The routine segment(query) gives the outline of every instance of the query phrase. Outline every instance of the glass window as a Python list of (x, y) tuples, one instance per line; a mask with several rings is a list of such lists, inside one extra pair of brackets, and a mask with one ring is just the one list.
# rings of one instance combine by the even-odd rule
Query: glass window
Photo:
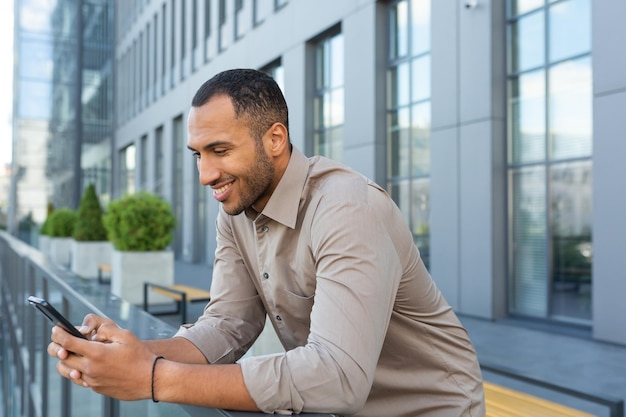
[(139, 188), (143, 190), (147, 190), (147, 180), (148, 182), (147, 174), (148, 156), (147, 152), (148, 140), (148, 136), (144, 134), (141, 138), (140, 143), (141, 148), (139, 172), (140, 176), (139, 180), (140, 184)]
[[(183, 200), (184, 176), (183, 172), (185, 165), (183, 156), (187, 154), (186, 143), (184, 136), (184, 131), (183, 120), (182, 115), (175, 118), (172, 125), (173, 133), (172, 137), (174, 150), (173, 167), (174, 174), (173, 205), (173, 209), (177, 220), (177, 224), (183, 224)], [(178, 258), (183, 254), (183, 234), (182, 227), (176, 227), (174, 234), (174, 250)]]
[(430, 171), (430, 132), (431, 110), (431, 104), (429, 100), (412, 106), (411, 111), (411, 118), (410, 122), (411, 130), (410, 134), (411, 140), (411, 175), (417, 177), (427, 176)]
[(430, 0), (411, 0), (411, 41), (412, 55), (414, 56), (426, 53), (429, 53), (431, 44), (430, 33), (431, 29), (430, 24), (430, 17), (431, 13), (430, 8)]
[(218, 43), (219, 51), (223, 51), (227, 48), (229, 39), (228, 40), (227, 8), (227, 4), (226, 0), (219, 0), (218, 19), (218, 36), (219, 38)]
[(545, 45), (543, 41), (545, 37), (545, 13), (541, 10), (523, 17), (511, 24), (509, 28), (511, 41), (509, 64), (511, 72), (517, 72), (532, 69), (544, 65), (545, 61)]
[(544, 0), (510, 0), (509, 4), (510, 4), (509, 10), (511, 15), (520, 15), (538, 8), (543, 6)]
[(514, 11), (525, 14), (509, 20), (509, 50), (510, 56), (508, 97), (509, 107), (508, 128), (510, 192), (510, 231), (509, 242), (510, 266), (509, 286), (510, 290), (509, 310), (518, 314), (588, 325), (591, 319), (591, 225), (592, 119), (592, 72), (590, 22), (591, 17), (590, 0), (536, 0), (511, 2)]
[(244, 10), (244, 4), (243, 0), (235, 0), (235, 39), (240, 39), (244, 34), (246, 29), (245, 20), (247, 16)]
[(550, 61), (554, 62), (567, 58), (582, 54), (588, 53), (591, 49), (591, 0), (569, 0), (556, 3), (549, 8), (549, 26), (550, 30), (549, 41)]
[(592, 245), (591, 224), (592, 178), (591, 161), (561, 164), (551, 170), (550, 180), (552, 233), (551, 240), (552, 266), (551, 270), (553, 299), (551, 304), (553, 316), (572, 317), (579, 319), (588, 319), (591, 315), (591, 289)]
[(273, 12), (274, 6), (274, 0), (254, 0), (254, 14), (253, 18), (254, 20), (254, 24), (257, 25), (261, 23)]
[(315, 48), (315, 62), (316, 74), (315, 95), (313, 99), (314, 117), (313, 122), (314, 126), (314, 146), (313, 153), (341, 161), (343, 152), (344, 97), (344, 65), (343, 58), (344, 54), (343, 41), (343, 35), (340, 33), (326, 38), (318, 42)]
[(514, 241), (511, 268), (512, 282), (509, 306), (511, 312), (538, 317), (547, 317), (548, 285), (545, 278), (547, 270), (547, 241), (546, 218), (547, 213), (546, 194), (546, 178), (544, 166), (515, 169), (511, 171), (510, 187), (512, 191), (511, 224), (511, 234)]
[(155, 154), (154, 175), (154, 179), (155, 183), (154, 188), (154, 192), (158, 195), (163, 196), (164, 168), (163, 140), (163, 126), (161, 126), (156, 129), (155, 134), (155, 145), (154, 150)]
[(209, 40), (211, 36), (211, 6), (212, 0), (205, 0), (204, 19), (204, 58), (206, 63), (209, 59)]
[(407, 35), (408, 29), (408, 1), (402, 1), (390, 8), (390, 25), (391, 29), (390, 38), (390, 52), (391, 58), (395, 58), (405, 56), (408, 52), (408, 39)]
[(430, 0), (401, 0), (391, 4), (389, 8), (389, 20), (390, 24), (389, 41), (390, 56), (387, 73), (387, 163), (388, 189), (393, 199), (404, 213), (425, 265), (429, 267), (430, 167), (431, 84), (430, 39), (431, 4)]
[(509, 90), (509, 122), (510, 140), (509, 151), (512, 164), (545, 160), (545, 138), (546, 124), (545, 73), (543, 69), (523, 74), (518, 77), (511, 79)]
[(551, 68), (549, 74), (549, 95), (550, 99), (549, 114), (549, 134), (552, 159), (561, 159), (592, 156), (592, 110), (593, 104), (591, 58), (586, 57), (578, 60), (563, 62)]
[(429, 54), (415, 59), (411, 63), (412, 74), (411, 75), (413, 82), (411, 82), (411, 102), (426, 100), (430, 99), (430, 90), (431, 86), (430, 69), (431, 64)]
[(168, 37), (171, 37), (171, 34), (167, 32), (167, 27), (166, 23), (167, 19), (167, 10), (165, 2), (162, 6), (162, 11), (161, 15), (162, 17), (161, 29), (162, 33), (161, 40), (161, 94), (165, 93), (166, 89), (166, 81), (167, 65), (166, 44)]
[(282, 65), (282, 61), (279, 59), (275, 61), (260, 69), (263, 72), (271, 76), (276, 82), (281, 89), (283, 95), (285, 91), (284, 88), (284, 68)]
[(120, 182), (121, 194), (133, 194), (136, 189), (135, 168), (136, 170), (136, 148), (134, 144), (131, 144), (121, 150), (120, 157)]

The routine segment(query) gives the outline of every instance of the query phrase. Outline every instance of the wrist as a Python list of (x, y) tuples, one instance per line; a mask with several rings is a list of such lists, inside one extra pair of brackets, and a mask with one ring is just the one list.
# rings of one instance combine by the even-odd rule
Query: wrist
[(156, 377), (157, 367), (159, 360), (164, 359), (166, 358), (162, 357), (164, 356), (158, 355), (157, 356), (156, 355), (152, 364), (151, 377), (151, 395), (152, 401), (156, 403), (159, 402), (156, 395)]

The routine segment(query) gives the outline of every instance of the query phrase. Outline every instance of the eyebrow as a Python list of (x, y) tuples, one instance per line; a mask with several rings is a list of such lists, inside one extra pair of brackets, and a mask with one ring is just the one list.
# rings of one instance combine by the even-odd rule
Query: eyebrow
[[(220, 146), (230, 146), (231, 144), (230, 142), (224, 141), (213, 141), (215, 142), (210, 142), (206, 144), (201, 147), (202, 150), (207, 150)], [(188, 149), (196, 153), (196, 149), (193, 148), (188, 145), (187, 146)]]

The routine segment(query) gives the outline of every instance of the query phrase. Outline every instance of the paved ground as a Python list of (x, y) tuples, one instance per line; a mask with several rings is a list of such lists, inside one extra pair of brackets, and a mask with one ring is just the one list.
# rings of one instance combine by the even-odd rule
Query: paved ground
[[(592, 340), (588, 331), (575, 331), (565, 332), (561, 329), (531, 324), (526, 322), (513, 320), (491, 321), (463, 316), (459, 317), (467, 329), (474, 344), (481, 364), (504, 368), (526, 376), (589, 394), (598, 394), (626, 400), (626, 347)], [(487, 380), (547, 398), (602, 416), (608, 416), (607, 408), (572, 397), (524, 383), (498, 374), (485, 371), (484, 376)], [(210, 289), (211, 272), (209, 267), (177, 262), (175, 275), (177, 283)], [(281, 349), (270, 327), (259, 340), (252, 353), (259, 354)], [(188, 311), (189, 322), (202, 313), (202, 305), (192, 305)], [(175, 326), (179, 325), (179, 316), (161, 316), (163, 320)]]

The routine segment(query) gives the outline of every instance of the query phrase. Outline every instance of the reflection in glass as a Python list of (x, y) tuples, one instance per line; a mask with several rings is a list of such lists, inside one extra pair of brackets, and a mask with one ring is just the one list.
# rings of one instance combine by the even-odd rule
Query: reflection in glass
[(591, 50), (591, 0), (569, 0), (556, 3), (550, 7), (549, 20), (550, 18), (549, 26), (550, 30), (549, 37), (549, 42), (550, 62), (560, 61), (559, 60), (586, 53)]
[(51, 103), (52, 87), (49, 82), (44, 82), (20, 80), (18, 83), (18, 94), (20, 98), (18, 109), (19, 112), (18, 117), (28, 119), (49, 119), (51, 112)]
[(510, 25), (511, 38), (510, 59), (510, 72), (518, 72), (528, 70), (543, 65), (545, 61), (545, 47), (544, 43), (545, 31), (545, 13), (541, 10), (521, 18)]
[(430, 56), (427, 55), (420, 58), (414, 59), (412, 62), (412, 82), (411, 101), (413, 102), (425, 100), (430, 98), (431, 79), (430, 74)]
[(521, 75), (511, 80), (509, 96), (510, 158), (512, 163), (539, 161), (545, 158), (545, 81), (545, 74), (543, 70), (539, 70)]
[(406, 62), (391, 68), (388, 72), (388, 81), (387, 85), (388, 95), (388, 107), (395, 107), (407, 105), (409, 104), (410, 83), (409, 74), (409, 63)]
[(389, 113), (388, 122), (389, 135), (388, 142), (388, 153), (389, 157), (388, 166), (390, 170), (389, 177), (405, 177), (409, 175), (409, 160), (410, 154), (409, 150), (410, 138), (410, 113), (408, 107), (394, 112)]
[(330, 63), (333, 63), (328, 67), (330, 78), (330, 88), (339, 88), (344, 86), (344, 49), (343, 36), (340, 35), (332, 37), (329, 41), (329, 47)]
[(404, 180), (388, 184), (388, 189), (391, 196), (394, 201), (400, 209), (403, 214), (406, 223), (410, 224), (411, 203), (410, 196), (410, 180)]
[(546, 245), (547, 234), (546, 225), (546, 183), (545, 168), (541, 167), (529, 167), (512, 170), (510, 181), (512, 193), (511, 235), (512, 239), (511, 252), (511, 268), (512, 282), (510, 302), (510, 311), (515, 313), (538, 317), (545, 317), (547, 313), (548, 298), (546, 280), (547, 268)]
[(122, 194), (133, 194), (135, 191), (135, 159), (136, 149), (134, 143), (121, 150), (120, 155), (120, 183)]
[(591, 311), (592, 221), (592, 171), (591, 160), (582, 162), (561, 164), (551, 169), (551, 213), (552, 235), (551, 239), (552, 261), (552, 315), (589, 320), (591, 319)]
[(558, 159), (591, 156), (592, 150), (592, 121), (593, 105), (591, 59), (588, 57), (574, 61), (567, 61), (551, 68), (549, 74), (550, 97), (549, 118), (549, 126), (551, 149), (551, 159)]
[(590, 0), (517, 0), (509, 3), (514, 18), (509, 23), (509, 46), (510, 54), (508, 108), (510, 199), (510, 250), (509, 305), (511, 313), (588, 324), (591, 317), (591, 224), (592, 110), (591, 16)]
[(412, 191), (411, 214), (411, 228), (413, 235), (414, 241), (419, 249), (420, 253), (425, 265), (429, 265), (429, 257), (430, 253), (429, 246), (429, 231), (430, 209), (430, 177), (415, 179), (411, 181)]
[(510, 9), (510, 14), (514, 16), (522, 14), (528, 12), (544, 5), (544, 0), (510, 0), (509, 5), (510, 3), (509, 11)]
[(390, 8), (390, 54), (392, 59), (394, 58), (406, 56), (408, 52), (408, 38), (407, 34), (408, 24), (408, 4), (407, 0), (398, 2), (394, 7)]
[(343, 137), (342, 132), (344, 120), (344, 90), (343, 35), (340, 33), (321, 40), (316, 47), (315, 58), (315, 91), (313, 102), (313, 153), (341, 161), (343, 148)]
[(391, 22), (389, 36), (390, 60), (387, 73), (387, 156), (388, 188), (393, 199), (403, 212), (412, 231), (414, 239), (421, 251), (426, 266), (428, 267), (429, 225), (430, 123), (431, 119), (430, 106), (431, 89), (430, 28), (431, 0), (405, 0), (389, 5), (389, 17)]
[(412, 140), (410, 149), (412, 154), (411, 161), (411, 175), (416, 176), (420, 176), (429, 175), (430, 171), (430, 132), (431, 110), (430, 100), (413, 106), (411, 110), (411, 138)]
[(430, 17), (431, 13), (430, 0), (411, 0), (411, 31), (412, 55), (414, 56), (429, 52), (431, 43), (430, 34)]

